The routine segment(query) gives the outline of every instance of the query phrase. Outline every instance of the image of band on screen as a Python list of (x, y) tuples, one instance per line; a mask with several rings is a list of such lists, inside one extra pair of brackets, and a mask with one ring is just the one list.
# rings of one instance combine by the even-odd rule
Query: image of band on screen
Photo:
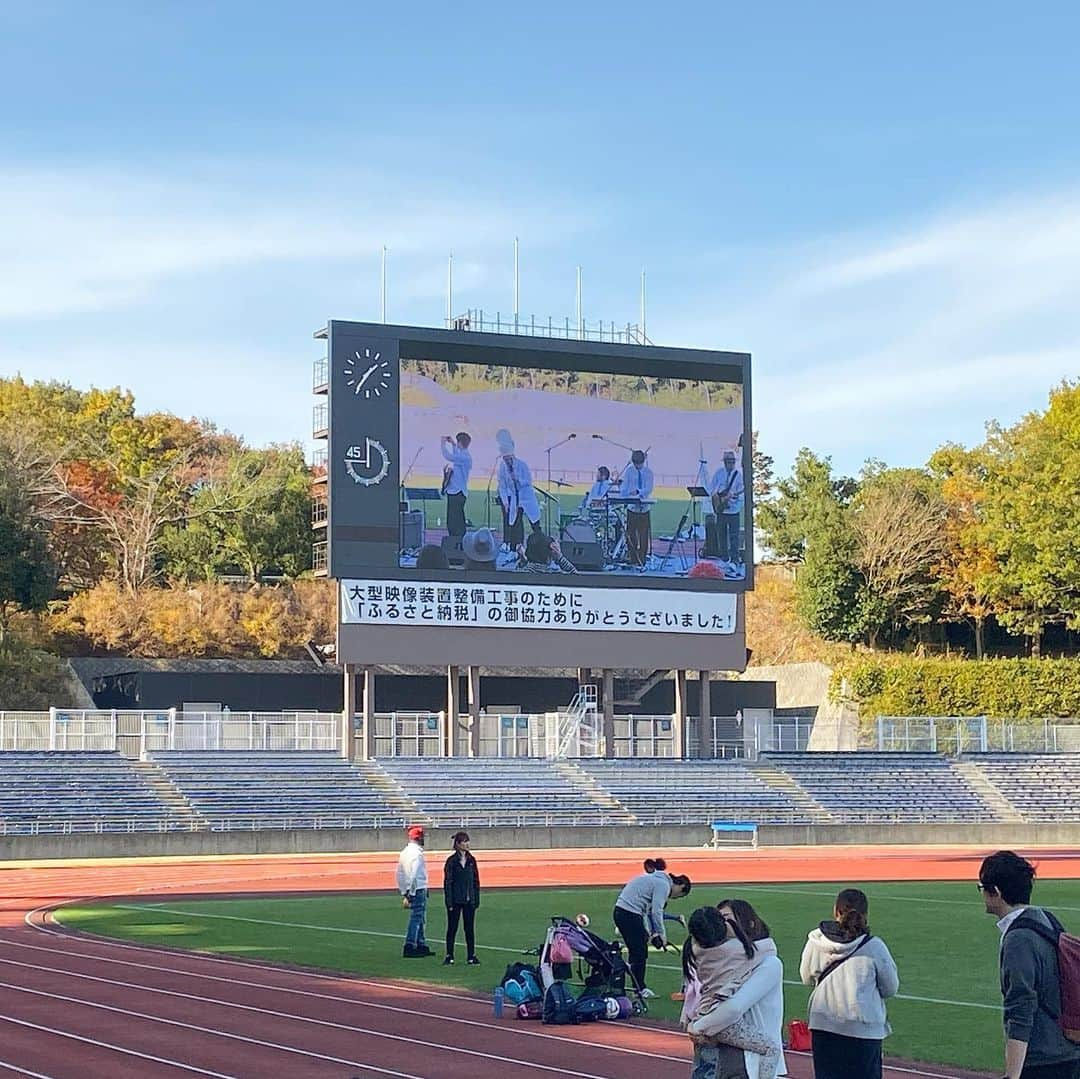
[(740, 579), (745, 576), (747, 478), (744, 474), (743, 418), (740, 386), (581, 373), (516, 370), (416, 361), (403, 363), (401, 409), (401, 567), (540, 573), (596, 573), (608, 575)]

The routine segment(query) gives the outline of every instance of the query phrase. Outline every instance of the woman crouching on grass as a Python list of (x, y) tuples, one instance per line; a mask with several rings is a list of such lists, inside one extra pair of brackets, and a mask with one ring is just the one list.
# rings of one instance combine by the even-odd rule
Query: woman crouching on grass
[(467, 962), (471, 965), (480, 964), (475, 952), (475, 916), (480, 904), (480, 883), (477, 861), (469, 849), (470, 836), (462, 830), (453, 837), (454, 850), (444, 865), (444, 896), (447, 914), (446, 954), (443, 965), (453, 965), (455, 944), (459, 921), (463, 923), (467, 952)]
[(754, 1054), (757, 1079), (777, 1079), (783, 1062), (780, 1039), (744, 1012), (727, 1025), (705, 1034), (690, 1026), (709, 1016), (720, 1003), (730, 1000), (767, 957), (777, 955), (772, 940), (754, 943), (734, 918), (725, 918), (716, 907), (697, 909), (690, 917), (682, 958), (685, 1000), (681, 1020), (690, 1033), (694, 1046), (694, 1066), (690, 1079), (723, 1079), (719, 1047), (726, 1046)]
[(899, 980), (896, 965), (884, 942), (871, 934), (868, 922), (868, 899), (860, 889), (845, 889), (838, 894), (834, 909), (834, 920), (826, 921), (810, 933), (801, 960), (800, 973), (803, 983), (815, 986), (808, 1005), (815, 1079), (882, 1079), (882, 1041), (891, 1031), (886, 1015), (885, 1000), (898, 992)]

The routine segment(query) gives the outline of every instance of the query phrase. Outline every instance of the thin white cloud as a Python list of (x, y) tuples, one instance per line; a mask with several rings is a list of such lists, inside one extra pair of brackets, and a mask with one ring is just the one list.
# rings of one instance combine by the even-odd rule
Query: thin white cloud
[(1008, 422), (1045, 403), (1048, 389), (1062, 379), (1080, 377), (1080, 190), (1067, 190), (939, 213), (919, 224), (821, 242), (762, 257), (750, 266), (736, 305), (710, 323), (688, 321), (701, 343), (747, 347), (755, 357), (755, 419), (766, 447), (784, 467), (802, 444), (833, 455), (849, 469), (870, 455), (905, 464), (919, 463), (942, 441), (978, 441), (988, 418)]
[[(447, 250), (466, 238), (472, 251), (483, 254), (527, 226), (538, 237), (537, 244), (556, 244), (596, 222), (595, 208), (588, 219), (552, 194), (540, 200), (497, 198), (448, 191), (441, 199), (363, 172), (344, 168), (332, 184), (318, 177), (290, 177), (284, 186), (253, 161), (247, 169), (192, 174), (180, 169), (175, 179), (116, 170), (0, 170), (0, 320), (18, 320), (131, 307), (171, 279), (249, 265), (353, 260), (388, 243), (398, 269), (408, 272), (419, 256)], [(438, 294), (445, 285), (431, 272), (402, 286), (403, 296)], [(475, 262), (459, 267), (463, 285), (481, 281)]]

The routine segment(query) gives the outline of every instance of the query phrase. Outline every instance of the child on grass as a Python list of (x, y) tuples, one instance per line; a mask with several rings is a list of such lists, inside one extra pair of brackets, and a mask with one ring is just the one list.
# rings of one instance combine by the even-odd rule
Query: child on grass
[[(770, 942), (752, 942), (736, 922), (725, 919), (715, 907), (706, 907), (695, 910), (688, 922), (689, 933), (683, 949), (684, 1001), (681, 1022), (684, 1028), (713, 1009), (718, 1003), (731, 997), (742, 983), (754, 970), (773, 946)], [(781, 1061), (781, 1046), (744, 1016), (709, 1039), (692, 1038), (695, 1046), (694, 1079), (709, 1079), (706, 1061), (701, 1059), (701, 1047), (707, 1045), (726, 1045), (760, 1054), (759, 1079), (776, 1079)]]

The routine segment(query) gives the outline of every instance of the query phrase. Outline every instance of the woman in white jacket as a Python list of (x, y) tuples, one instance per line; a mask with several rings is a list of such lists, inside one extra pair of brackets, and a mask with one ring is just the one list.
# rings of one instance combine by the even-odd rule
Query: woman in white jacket
[(824, 922), (810, 933), (801, 959), (800, 974), (803, 983), (815, 986), (809, 1005), (815, 1079), (882, 1079), (882, 1041), (891, 1031), (886, 1015), (885, 1000), (898, 992), (899, 980), (896, 965), (884, 942), (870, 934), (868, 922), (868, 899), (862, 891), (847, 888), (837, 895), (833, 920)]
[[(705, 1015), (690, 1023), (687, 1029), (689, 1034), (712, 1038), (744, 1016), (757, 1027), (774, 1035), (777, 1043), (781, 1043), (784, 1012), (783, 991), (783, 964), (775, 952), (769, 929), (747, 901), (735, 899), (722, 901), (716, 905), (723, 917), (736, 921), (751, 941), (764, 946), (762, 950), (768, 952), (750, 975), (728, 999), (719, 1002)], [(759, 1070), (762, 1058), (758, 1053), (721, 1045), (712, 1049), (714, 1070), (710, 1079), (759, 1079)], [(787, 1076), (787, 1071), (781, 1054), (778, 1076)]]

